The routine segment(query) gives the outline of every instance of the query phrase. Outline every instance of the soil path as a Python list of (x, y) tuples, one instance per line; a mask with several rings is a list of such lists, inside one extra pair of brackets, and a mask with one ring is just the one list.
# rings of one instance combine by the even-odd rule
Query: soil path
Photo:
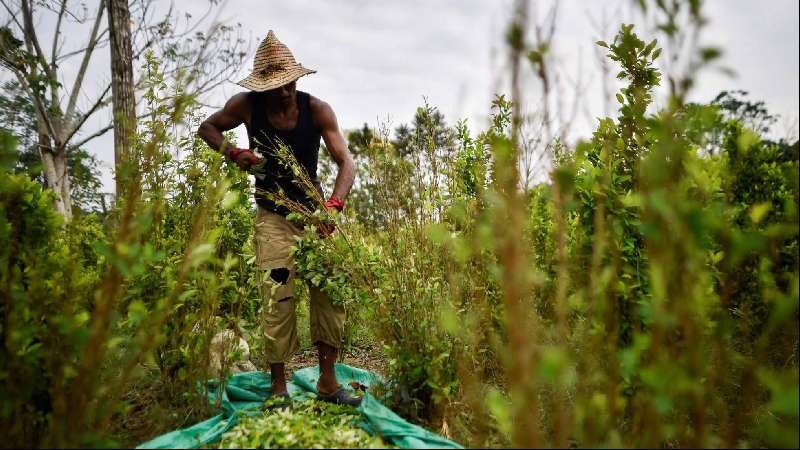
[[(386, 372), (387, 362), (380, 348), (374, 344), (364, 344), (360, 343), (354, 345), (340, 356), (338, 362), (363, 369), (375, 372), (383, 376)], [(300, 350), (287, 364), (288, 376), (291, 376), (292, 371), (318, 364), (316, 348), (310, 347)]]

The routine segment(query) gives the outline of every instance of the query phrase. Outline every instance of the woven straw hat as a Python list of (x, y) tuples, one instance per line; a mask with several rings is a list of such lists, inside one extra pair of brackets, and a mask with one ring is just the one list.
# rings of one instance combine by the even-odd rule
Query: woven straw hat
[(236, 84), (251, 90), (259, 92), (274, 89), (292, 82), (305, 75), (317, 72), (317, 71), (308, 69), (297, 63), (289, 49), (277, 39), (274, 33), (270, 30), (266, 38), (261, 42), (255, 55), (252, 74)]

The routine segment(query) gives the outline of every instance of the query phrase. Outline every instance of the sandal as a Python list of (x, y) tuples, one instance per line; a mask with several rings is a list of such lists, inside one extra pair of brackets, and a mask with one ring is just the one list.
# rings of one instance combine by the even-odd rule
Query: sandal
[(350, 395), (344, 388), (340, 388), (332, 394), (328, 395), (318, 394), (317, 400), (330, 403), (341, 405), (348, 405), (356, 407), (360, 405), (362, 401), (362, 397), (357, 397)]

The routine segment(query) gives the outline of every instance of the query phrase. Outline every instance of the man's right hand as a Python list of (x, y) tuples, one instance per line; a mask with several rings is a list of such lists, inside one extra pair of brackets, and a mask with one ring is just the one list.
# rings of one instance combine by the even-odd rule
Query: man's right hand
[(251, 166), (258, 164), (260, 161), (251, 150), (247, 149), (231, 148), (227, 150), (226, 154), (228, 158), (235, 162), (241, 169), (245, 171), (249, 170)]

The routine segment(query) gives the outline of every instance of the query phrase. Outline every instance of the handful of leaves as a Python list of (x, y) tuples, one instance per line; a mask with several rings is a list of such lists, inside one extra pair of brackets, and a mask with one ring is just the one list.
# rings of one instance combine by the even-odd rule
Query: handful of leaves
[(369, 244), (363, 239), (353, 242), (349, 241), (341, 234), (337, 233), (322, 239), (313, 227), (307, 227), (302, 235), (296, 238), (296, 243), (292, 251), (297, 275), (319, 289), (329, 296), (333, 304), (345, 306), (369, 302), (374, 293), (378, 292), (386, 273), (382, 265), (381, 253), (379, 248)]

